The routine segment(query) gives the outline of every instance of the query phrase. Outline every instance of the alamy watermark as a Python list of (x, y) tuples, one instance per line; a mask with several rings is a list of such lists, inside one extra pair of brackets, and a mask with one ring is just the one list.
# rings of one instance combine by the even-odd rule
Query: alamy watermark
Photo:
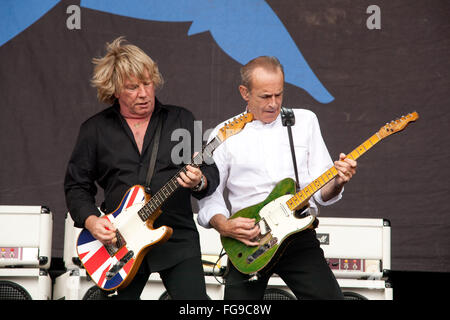
[(375, 5), (371, 5), (367, 7), (366, 12), (368, 14), (372, 14), (367, 18), (366, 22), (366, 25), (369, 30), (377, 30), (381, 29), (381, 10), (379, 6)]
[[(194, 138), (188, 129), (182, 128), (178, 128), (173, 131), (171, 135), (171, 141), (179, 141), (179, 143), (174, 146), (171, 151), (171, 159), (173, 163), (177, 165), (182, 163), (187, 164), (191, 162), (191, 159), (194, 152), (201, 152), (204, 144), (207, 140), (214, 128), (207, 129), (204, 133), (202, 127), (202, 121), (196, 120), (194, 123)], [(212, 164), (213, 160), (208, 156), (203, 157), (203, 162), (207, 164)]]
[[(70, 30), (81, 30), (81, 8), (77, 5), (69, 5), (66, 10), (68, 16), (66, 20), (66, 27)], [(369, 5), (366, 10), (366, 13), (371, 15), (366, 19), (366, 25), (369, 30), (381, 30), (381, 8), (377, 5)]]
[(66, 20), (66, 27), (70, 30), (80, 30), (81, 28), (81, 10), (79, 6), (77, 5), (69, 5), (66, 10), (66, 13), (69, 15)]

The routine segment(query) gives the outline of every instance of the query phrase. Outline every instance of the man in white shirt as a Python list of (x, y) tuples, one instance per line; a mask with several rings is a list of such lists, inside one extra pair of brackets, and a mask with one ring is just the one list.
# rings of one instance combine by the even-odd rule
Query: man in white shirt
[[(282, 66), (275, 57), (257, 57), (241, 68), (242, 83), (239, 87), (241, 96), (247, 103), (247, 111), (254, 115), (254, 121), (250, 123), (238, 134), (229, 138), (215, 150), (214, 159), (220, 173), (220, 183), (215, 192), (199, 202), (200, 210), (198, 216), (198, 223), (207, 228), (213, 227), (223, 236), (237, 239), (250, 247), (260, 244), (256, 238), (260, 233), (260, 229), (253, 219), (242, 217), (228, 219), (232, 214), (242, 209), (264, 201), (278, 182), (287, 177), (295, 178), (294, 170), (287, 130), (282, 124), (280, 113), (282, 104), (284, 85), (284, 72)], [(327, 264), (313, 229), (307, 229), (296, 234), (288, 245), (278, 261), (267, 270), (261, 270), (256, 281), (250, 281), (250, 276), (240, 272), (229, 262), (226, 280), (225, 299), (262, 299), (270, 276), (275, 272), (281, 277), (298, 298), (309, 299), (342, 299), (343, 295), (335, 278)], [(292, 129), (300, 187), (303, 188), (331, 167), (333, 163), (323, 140), (316, 115), (310, 111), (302, 109), (294, 109), (295, 123)], [(321, 205), (329, 205), (336, 202), (342, 197), (343, 187), (356, 172), (357, 163), (341, 153), (334, 165), (337, 170), (337, 175), (310, 198), (309, 203), (314, 212), (317, 207), (316, 202)], [(231, 210), (228, 210), (224, 197), (224, 189), (227, 189)], [(213, 138), (220, 125), (210, 134)]]

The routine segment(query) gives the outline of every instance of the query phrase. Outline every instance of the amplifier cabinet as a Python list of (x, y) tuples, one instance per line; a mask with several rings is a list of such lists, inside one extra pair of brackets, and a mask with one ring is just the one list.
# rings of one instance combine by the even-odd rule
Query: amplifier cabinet
[(64, 238), (64, 243), (63, 260), (66, 268), (71, 269), (75, 267), (82, 266), (81, 262), (79, 259), (76, 248), (76, 245), (79, 235), (83, 229), (74, 227), (74, 222), (69, 213), (67, 213), (65, 221)]
[(14, 266), (35, 267), (41, 269), (49, 269), (51, 262), (52, 239), (53, 223), (53, 214), (47, 207), (41, 206), (14, 206), (0, 205), (0, 267), (10, 267)]
[(382, 279), (385, 270), (391, 269), (391, 229), (389, 221), (382, 219), (354, 218), (333, 218), (319, 217), (319, 225), (316, 230), (317, 236), (330, 267), (337, 278), (368, 279)]
[[(337, 281), (343, 293), (345, 300), (393, 300), (393, 290), (389, 282), (385, 280), (373, 280), (351, 279), (339, 279), (338, 277)], [(265, 295), (263, 300), (296, 300), (295, 296), (285, 283), (279, 276), (275, 274), (269, 280)]]
[(52, 281), (46, 269), (32, 268), (0, 268), (0, 300), (50, 300), (52, 297)]
[(105, 298), (102, 292), (90, 278), (87, 274), (85, 269), (74, 267), (56, 278), (54, 282), (53, 291), (53, 300), (101, 300)]
[(389, 281), (383, 280), (373, 280), (351, 279), (337, 279), (346, 300), (393, 300), (393, 289)]

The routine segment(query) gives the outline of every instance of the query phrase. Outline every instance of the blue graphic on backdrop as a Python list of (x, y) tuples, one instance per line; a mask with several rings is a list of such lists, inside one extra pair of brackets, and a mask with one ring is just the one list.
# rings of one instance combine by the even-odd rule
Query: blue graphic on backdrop
[(322, 103), (329, 103), (334, 99), (321, 83), (311, 69), (286, 29), (275, 13), (264, 0), (148, 0), (144, 1), (136, 0), (121, 1), (101, 0), (81, 0), (81, 6), (92, 9), (129, 17), (154, 21), (177, 22), (193, 21), (187, 35), (193, 35), (208, 30), (220, 48), (236, 61), (243, 64), (256, 57), (262, 55), (276, 56), (284, 66), (286, 82), (302, 88), (310, 94), (313, 98)]
[(4, 44), (26, 29), (40, 18), (58, 3), (61, 0), (2, 0), (0, 6), (0, 47)]
[[(329, 103), (334, 99), (315, 75), (307, 63), (283, 24), (267, 3), (263, 0), (144, 0), (81, 0), (80, 5), (86, 8), (139, 19), (169, 22), (193, 22), (188, 32), (189, 36), (208, 30), (221, 49), (240, 64), (244, 64), (255, 57), (262, 55), (277, 56), (285, 68), (285, 81), (304, 89), (315, 99), (322, 103)], [(60, 0), (2, 0), (0, 11), (0, 47), (32, 24), (57, 4)]]

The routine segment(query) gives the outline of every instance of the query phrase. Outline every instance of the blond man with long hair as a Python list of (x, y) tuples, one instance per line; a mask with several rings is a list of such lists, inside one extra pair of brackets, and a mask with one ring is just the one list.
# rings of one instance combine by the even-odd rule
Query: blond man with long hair
[[(186, 165), (173, 160), (170, 154), (178, 142), (170, 140), (173, 130), (184, 129), (194, 137), (194, 115), (185, 108), (163, 104), (156, 98), (156, 92), (163, 86), (163, 78), (156, 63), (139, 47), (125, 42), (122, 36), (107, 44), (106, 53), (102, 58), (93, 58), (94, 70), (91, 83), (97, 90), (98, 101), (109, 105), (106, 109), (92, 116), (81, 125), (77, 141), (68, 165), (65, 180), (65, 191), (67, 205), (76, 227), (86, 228), (94, 237), (105, 245), (111, 245), (117, 241), (115, 228), (107, 219), (98, 218), (101, 214), (96, 205), (97, 185), (104, 189), (104, 199), (100, 207), (104, 213), (113, 212), (120, 203), (127, 190), (134, 185), (144, 185), (154, 194)], [(154, 228), (165, 224), (173, 229), (173, 233), (167, 242), (149, 251), (133, 281), (116, 295), (113, 299), (139, 299), (150, 273), (159, 272), (168, 293), (172, 299), (207, 299), (202, 266), (198, 232), (194, 223), (191, 202), (191, 195), (198, 199), (210, 195), (218, 185), (218, 171), (214, 164), (204, 165), (200, 168), (188, 166), (186, 173), (181, 173), (177, 180), (181, 187), (162, 205), (163, 214), (155, 221)], [(161, 121), (162, 127), (153, 178), (147, 186), (146, 181), (157, 124)]]

